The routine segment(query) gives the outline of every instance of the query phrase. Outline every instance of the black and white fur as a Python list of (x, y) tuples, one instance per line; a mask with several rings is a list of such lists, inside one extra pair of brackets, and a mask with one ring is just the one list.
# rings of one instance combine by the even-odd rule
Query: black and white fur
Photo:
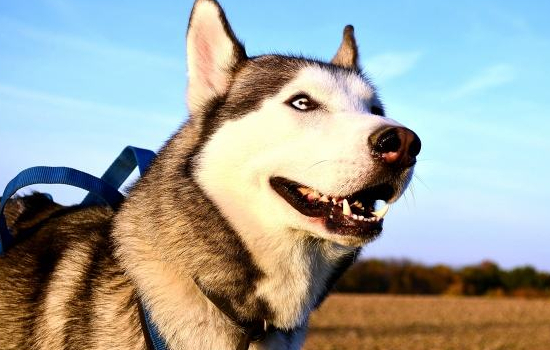
[[(138, 300), (143, 300), (170, 349), (234, 349), (242, 331), (203, 295), (204, 290), (223, 298), (242, 320), (265, 319), (277, 329), (262, 342), (252, 344), (250, 349), (299, 349), (304, 341), (309, 314), (324, 298), (337, 277), (347, 268), (369, 237), (333, 233), (317, 221), (296, 211), (270, 187), (269, 178), (280, 175), (334, 196), (345, 196), (382, 181), (390, 181), (397, 191), (389, 201), (397, 200), (411, 177), (412, 170), (383, 174), (369, 149), (368, 137), (384, 126), (400, 124), (380, 115), (381, 105), (374, 87), (360, 74), (356, 45), (351, 27), (346, 28), (343, 41), (331, 63), (277, 55), (247, 57), (244, 47), (235, 37), (220, 6), (213, 0), (197, 0), (192, 12), (187, 35), (189, 119), (164, 146), (147, 172), (135, 185), (118, 213), (106, 207), (61, 207), (39, 194), (10, 201), (7, 221), (20, 242), (0, 260), (0, 349), (111, 349), (146, 349), (137, 308)], [(289, 107), (290, 97), (305, 93), (319, 103), (319, 108), (307, 113)]]

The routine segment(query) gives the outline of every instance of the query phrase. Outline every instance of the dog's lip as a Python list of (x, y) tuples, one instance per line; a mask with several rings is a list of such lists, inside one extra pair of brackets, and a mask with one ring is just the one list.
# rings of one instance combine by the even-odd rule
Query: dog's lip
[(322, 195), (310, 187), (301, 184), (283, 177), (272, 177), (269, 182), (272, 188), (295, 209), (303, 215), (322, 219), (326, 228), (332, 233), (342, 235), (364, 236), (370, 239), (379, 235), (382, 230), (383, 217), (387, 208), (374, 212), (374, 204), (376, 200), (383, 200), (387, 202), (396, 192), (390, 184), (381, 184), (369, 187), (344, 197)]

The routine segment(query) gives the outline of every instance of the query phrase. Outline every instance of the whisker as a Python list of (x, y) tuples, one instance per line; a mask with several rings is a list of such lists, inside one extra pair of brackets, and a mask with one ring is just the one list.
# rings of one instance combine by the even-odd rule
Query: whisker
[(417, 174), (413, 174), (414, 178), (420, 182), (425, 188), (431, 191), (431, 189)]
[(415, 184), (411, 182), (411, 183), (408, 188), (408, 190), (411, 194), (412, 200), (414, 205), (416, 205), (416, 198), (414, 188), (415, 190)]
[[(409, 199), (407, 193), (408, 195), (408, 191), (405, 191), (402, 196), (405, 203), (405, 205), (410, 212), (411, 207), (410, 206)], [(408, 190), (410, 188), (406, 189)]]
[(322, 160), (317, 162), (313, 164), (304, 170), (307, 171), (314, 167), (315, 166), (316, 166), (324, 162), (327, 162), (331, 160), (325, 159), (327, 160)]

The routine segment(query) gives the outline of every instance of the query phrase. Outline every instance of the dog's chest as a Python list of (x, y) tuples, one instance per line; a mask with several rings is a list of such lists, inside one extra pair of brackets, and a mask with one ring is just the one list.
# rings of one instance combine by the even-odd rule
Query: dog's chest
[(327, 285), (337, 269), (338, 263), (344, 255), (349, 254), (349, 248), (339, 248), (327, 243), (316, 246), (309, 244), (301, 245), (299, 249), (290, 249), (285, 252), (279, 250), (279, 257), (272, 256), (278, 252), (272, 252), (271, 257), (266, 254), (257, 260), (259, 265), (266, 274), (266, 278), (261, 279), (258, 283), (256, 289), (256, 294), (267, 301), (275, 316), (274, 325), (279, 328), (290, 329), (306, 325), (311, 312), (330, 286)]

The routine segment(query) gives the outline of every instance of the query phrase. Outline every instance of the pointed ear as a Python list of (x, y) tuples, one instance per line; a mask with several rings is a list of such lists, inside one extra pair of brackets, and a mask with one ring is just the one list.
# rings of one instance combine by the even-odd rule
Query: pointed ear
[(331, 61), (332, 64), (351, 69), (359, 70), (358, 59), (358, 49), (354, 35), (354, 29), (352, 25), (347, 25), (344, 29), (343, 35), (343, 39), (338, 50), (336, 54)]
[(246, 59), (246, 54), (243, 46), (236, 38), (230, 26), (220, 5), (214, 0), (196, 0), (191, 15), (187, 35), (188, 90), (187, 100), (189, 110), (192, 116), (199, 113), (206, 103), (215, 97), (226, 93), (233, 73), (236, 67)]

